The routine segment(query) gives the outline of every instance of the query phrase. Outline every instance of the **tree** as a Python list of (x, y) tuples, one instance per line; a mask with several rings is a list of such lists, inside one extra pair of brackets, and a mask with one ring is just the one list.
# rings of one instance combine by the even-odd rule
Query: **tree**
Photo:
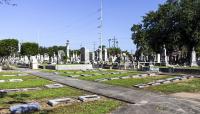
[(0, 47), (0, 53), (1, 61), (9, 56), (12, 56), (17, 53), (18, 49), (18, 40), (14, 39), (3, 39), (5, 40), (0, 40), (0, 45), (1, 49)]
[(21, 55), (28, 56), (29, 61), (30, 60), (30, 56), (34, 56), (38, 54), (39, 48), (38, 44), (37, 43), (25, 42), (27, 43), (22, 43), (21, 46)]
[(151, 11), (144, 16), (142, 22), (142, 24), (134, 24), (132, 28), (131, 27), (132, 35), (132, 39), (134, 43), (135, 43), (137, 47), (137, 51), (135, 52), (139, 53), (143, 52), (144, 54), (152, 51), (160, 54), (160, 50), (165, 43), (167, 49), (167, 53), (170, 54), (175, 50), (186, 51), (187, 51), (187, 58), (191, 57), (190, 56), (190, 52), (194, 46), (197, 49), (199, 49), (200, 39), (200, 0), (167, 0), (167, 2), (161, 5), (159, 5), (159, 8), (155, 11)]
[(121, 53), (121, 49), (119, 48), (108, 48), (108, 51), (109, 55), (113, 55), (113, 56)]
[(0, 0), (0, 4), (4, 5), (3, 4), (15, 6), (18, 4), (15, 4), (11, 3), (11, 0)]

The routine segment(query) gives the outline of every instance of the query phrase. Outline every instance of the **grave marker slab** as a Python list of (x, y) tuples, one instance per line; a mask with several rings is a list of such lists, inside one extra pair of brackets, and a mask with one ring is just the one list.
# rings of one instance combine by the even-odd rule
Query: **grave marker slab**
[(64, 104), (73, 102), (74, 100), (70, 98), (64, 98), (60, 99), (57, 99), (49, 100), (47, 104), (49, 104), (51, 106), (55, 106), (60, 104)]
[(50, 88), (61, 88), (65, 86), (61, 84), (56, 83), (58, 84), (53, 84), (45, 85), (45, 87)]
[(20, 79), (9, 79), (9, 82), (22, 82), (24, 80)]
[(79, 98), (77, 98), (83, 102), (93, 101), (101, 99), (100, 98), (100, 96), (96, 95), (88, 95), (84, 96), (79, 96)]
[(4, 80), (0, 80), (0, 83), (4, 83), (6, 81)]
[(18, 75), (3, 75), (1, 76), (9, 77), (10, 76), (11, 77), (16, 76)]

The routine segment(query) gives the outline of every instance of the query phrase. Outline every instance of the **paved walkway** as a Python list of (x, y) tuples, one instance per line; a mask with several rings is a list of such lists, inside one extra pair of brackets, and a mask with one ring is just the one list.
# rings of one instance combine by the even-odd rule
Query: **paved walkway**
[(95, 82), (81, 80), (57, 75), (53, 73), (45, 73), (43, 72), (26, 69), (21, 69), (21, 71), (27, 72), (40, 77), (60, 83), (73, 87), (93, 93), (111, 98), (123, 101), (129, 103), (125, 106), (124, 106), (113, 112), (113, 114), (200, 114), (200, 102), (196, 102), (194, 101), (171, 97), (165, 95), (157, 94), (150, 92), (139, 90), (137, 90), (121, 87), (109, 85)]

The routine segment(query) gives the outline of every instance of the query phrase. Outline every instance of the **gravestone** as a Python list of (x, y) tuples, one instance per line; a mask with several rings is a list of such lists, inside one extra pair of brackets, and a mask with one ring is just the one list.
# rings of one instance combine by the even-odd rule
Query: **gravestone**
[(141, 60), (139, 61), (144, 61), (144, 56), (142, 52), (139, 59)]
[(84, 47), (82, 47), (81, 50), (81, 63), (85, 64), (89, 64), (90, 63), (89, 58), (89, 50)]
[(50, 59), (48, 54), (46, 52), (44, 55), (44, 59), (43, 57), (44, 61), (48, 62)]
[(0, 72), (2, 72), (2, 66), (0, 66)]
[(35, 56), (32, 56), (31, 59), (31, 68), (34, 69), (38, 69), (38, 62)]
[(95, 60), (95, 56), (94, 52), (90, 52), (90, 58), (89, 56), (90, 60), (90, 61), (94, 62)]
[(108, 60), (108, 55), (107, 57), (108, 52), (107, 54), (107, 50), (108, 49), (104, 48), (103, 59), (103, 61), (107, 62)]
[(29, 60), (27, 56), (24, 57), (24, 62), (25, 64), (29, 64)]
[(65, 56), (65, 52), (63, 50), (59, 50), (58, 53), (58, 59), (57, 57), (58, 61), (58, 64), (63, 64), (63, 57)]
[(67, 40), (66, 45), (66, 55), (69, 60), (70, 55), (69, 50), (69, 40)]
[(161, 61), (164, 66), (169, 66), (167, 54), (167, 52), (164, 44), (163, 46), (162, 59), (161, 60), (163, 61)]
[(157, 54), (156, 59), (157, 59), (157, 63), (160, 63), (160, 54)]
[(198, 66), (196, 60), (196, 53), (194, 49), (193, 47), (191, 55), (190, 65), (191, 67), (194, 66)]

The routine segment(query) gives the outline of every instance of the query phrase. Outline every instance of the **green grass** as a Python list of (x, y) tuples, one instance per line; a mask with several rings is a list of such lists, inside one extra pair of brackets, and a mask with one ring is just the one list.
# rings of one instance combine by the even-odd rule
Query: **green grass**
[(84, 103), (80, 103), (74, 104), (68, 106), (60, 107), (56, 109), (43, 111), (37, 112), (34, 114), (107, 114), (113, 110), (114, 110), (119, 106), (120, 106), (121, 103), (119, 101), (111, 100), (101, 100), (97, 101)]
[(122, 76), (135, 75), (140, 73), (136, 71), (133, 71), (131, 72), (119, 74), (110, 74), (95, 76), (91, 76), (83, 77), (79, 77), (79, 79), (86, 80), (93, 81), (97, 79), (106, 78), (117, 77)]
[(173, 77), (171, 76), (157, 76), (153, 77), (149, 77), (143, 78), (139, 78), (125, 79), (115, 80), (111, 80), (103, 82), (104, 83), (114, 85), (126, 87), (133, 87), (133, 85), (142, 84), (148, 83), (156, 80), (170, 78), (168, 77)]
[(153, 91), (156, 92), (166, 93), (167, 94), (181, 92), (200, 92), (200, 79), (190, 79), (192, 80), (183, 81), (175, 83), (161, 85), (159, 86), (155, 86), (147, 88), (147, 90)]
[(37, 79), (39, 77), (33, 76), (0, 76), (0, 80), (4, 80), (13, 79), (19, 79), (28, 80), (33, 79)]
[[(36, 79), (24, 79), (24, 81), (20, 82), (8, 82), (0, 83), (0, 89), (8, 89), (23, 88), (38, 87), (39, 87), (49, 84), (54, 82), (52, 82), (44, 79), (38, 78), (34, 78)], [(24, 78), (18, 77), (18, 79), (22, 79)]]
[(53, 98), (66, 97), (70, 96), (71, 97), (76, 96), (83, 95), (85, 92), (77, 90), (78, 89), (74, 89), (70, 87), (63, 87), (65, 88), (49, 89), (33, 91), (23, 92), (10, 93), (4, 97), (2, 98), (0, 98), (0, 107), (3, 106), (1, 107), (6, 107), (13, 103), (22, 102), (24, 102), (28, 100), (30, 101), (31, 100), (40, 100)]
[(0, 76), (3, 75), (13, 75), (22, 74), (19, 72), (12, 71), (10, 72), (0, 72)]

